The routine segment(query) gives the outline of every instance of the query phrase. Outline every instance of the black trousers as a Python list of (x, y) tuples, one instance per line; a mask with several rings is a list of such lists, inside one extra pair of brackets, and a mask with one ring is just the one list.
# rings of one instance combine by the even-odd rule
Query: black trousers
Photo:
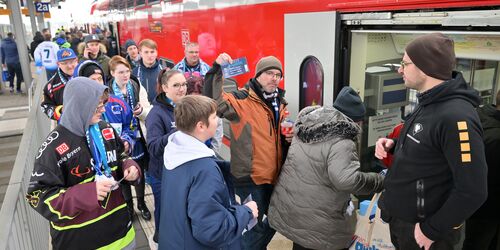
[(13, 88), (14, 88), (14, 77), (16, 77), (16, 89), (17, 91), (21, 91), (21, 82), (23, 82), (23, 78), (22, 71), (20, 63), (15, 63), (17, 64), (7, 64), (7, 68), (9, 73), (9, 77), (10, 87)]
[[(147, 157), (144, 157), (138, 160), (135, 160), (136, 162), (139, 166), (142, 173), (142, 176), (139, 184), (134, 186), (135, 188), (138, 203), (139, 202), (144, 203), (145, 183), (145, 179), (144, 177), (145, 173), (144, 169), (146, 165), (147, 166), (148, 162)], [(122, 186), (121, 184), (122, 189), (122, 193), (124, 197), (125, 201), (130, 202), (128, 201), (132, 201), (132, 199), (131, 186), (127, 184), (123, 184)]]
[(470, 219), (466, 221), (465, 235), (465, 239), (464, 243), (463, 250), (500, 250), (500, 221), (496, 220), (480, 219)]
[[(390, 229), (391, 240), (395, 247), (400, 250), (421, 250), (416, 241), (414, 236), (415, 224), (406, 222), (393, 217), (391, 218), (389, 223)], [(434, 242), (431, 246), (430, 250), (454, 250), (455, 245), (460, 241), (461, 228), (455, 230), (447, 235), (442, 239)]]

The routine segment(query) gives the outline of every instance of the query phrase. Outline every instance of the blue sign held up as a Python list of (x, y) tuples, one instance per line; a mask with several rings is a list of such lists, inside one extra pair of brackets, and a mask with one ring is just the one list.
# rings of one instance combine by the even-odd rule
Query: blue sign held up
[(40, 2), (36, 2), (35, 4), (35, 8), (36, 12), (40, 12), (44, 13), (45, 12), (49, 12), (49, 9), (50, 3)]

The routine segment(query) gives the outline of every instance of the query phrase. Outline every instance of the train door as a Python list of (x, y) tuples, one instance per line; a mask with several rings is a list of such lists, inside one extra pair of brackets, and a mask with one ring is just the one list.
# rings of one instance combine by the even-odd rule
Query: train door
[(333, 103), (334, 84), (336, 77), (336, 57), (337, 51), (338, 20), (339, 16), (337, 12), (318, 12), (312, 13), (285, 14), (284, 37), (285, 79), (286, 98), (289, 103), (288, 107), (293, 118), (303, 107), (311, 105), (324, 105)]
[(362, 169), (366, 171), (374, 171), (380, 168), (380, 162), (373, 157), (374, 147), (377, 138), (385, 136), (411, 112), (417, 104), (416, 91), (405, 88), (403, 79), (397, 72), (406, 45), (417, 36), (427, 33), (439, 31), (453, 39), (455, 43), (456, 63), (456, 70), (462, 72), (467, 82), (479, 92), (484, 106), (494, 103), (496, 94), (499, 89), (500, 69), (500, 33), (495, 31), (499, 25), (497, 20), (486, 18), (491, 15), (499, 15), (499, 10), (489, 11), (431, 12), (405, 13), (349, 14), (343, 15), (342, 19), (347, 31), (350, 60), (348, 78), (351, 86), (359, 92), (367, 108), (360, 148), (361, 152)]

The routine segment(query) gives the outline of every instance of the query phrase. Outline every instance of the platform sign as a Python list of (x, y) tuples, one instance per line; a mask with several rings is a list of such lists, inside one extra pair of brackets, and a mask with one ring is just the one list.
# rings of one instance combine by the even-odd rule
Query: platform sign
[(36, 12), (38, 12), (42, 13), (49, 12), (49, 9), (50, 3), (42, 2), (36, 2), (35, 4), (35, 8)]

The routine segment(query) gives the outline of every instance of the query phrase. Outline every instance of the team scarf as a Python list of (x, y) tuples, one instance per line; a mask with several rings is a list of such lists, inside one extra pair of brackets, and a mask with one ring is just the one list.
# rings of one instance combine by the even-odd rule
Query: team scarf
[[(87, 142), (93, 158), (94, 160), (94, 170), (96, 175), (103, 175), (103, 174), (107, 177), (112, 177), (111, 173), (111, 169), (108, 165), (106, 152), (103, 139), (98, 123), (97, 123), (90, 126), (86, 133)], [(103, 169), (104, 173), (100, 170)]]
[(275, 117), (275, 119), (276, 125), (279, 121), (279, 111), (278, 94), (278, 89), (271, 93), (269, 93), (265, 92), (262, 88), (262, 94), (265, 100), (270, 101), (274, 109)]
[[(131, 110), (134, 110), (135, 106), (136, 106), (135, 99), (134, 91), (130, 80), (128, 81), (126, 85), (127, 93), (127, 98), (124, 96), (117, 83), (115, 78), (113, 81), (112, 87), (114, 94), (115, 95), (120, 98), (124, 100), (128, 103), (131, 108)], [(136, 117), (132, 117), (132, 122), (130, 125), (131, 130), (134, 131), (137, 127), (138, 123)]]

